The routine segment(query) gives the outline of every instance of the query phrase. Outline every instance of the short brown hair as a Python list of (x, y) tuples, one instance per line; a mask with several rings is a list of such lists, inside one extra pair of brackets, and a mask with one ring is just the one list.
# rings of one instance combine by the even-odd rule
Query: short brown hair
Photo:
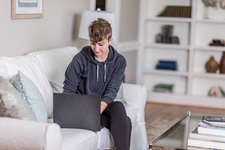
[(94, 21), (90, 24), (88, 28), (90, 41), (95, 42), (93, 43), (97, 43), (105, 39), (110, 40), (112, 36), (112, 31), (111, 24), (107, 21), (101, 18), (98, 18), (98, 19)]

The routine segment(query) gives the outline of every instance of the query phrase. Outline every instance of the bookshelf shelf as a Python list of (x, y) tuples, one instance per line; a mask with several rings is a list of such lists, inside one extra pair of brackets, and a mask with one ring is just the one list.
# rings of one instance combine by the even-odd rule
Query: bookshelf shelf
[(163, 21), (172, 22), (181, 22), (190, 23), (192, 20), (188, 18), (182, 18), (168, 17), (147, 17), (146, 16), (145, 21), (161, 21), (165, 22)]
[(144, 74), (157, 74), (166, 75), (179, 76), (183, 76), (187, 77), (188, 75), (188, 73), (183, 71), (173, 71), (159, 70), (153, 70), (145, 69)]
[(193, 73), (192, 77), (193, 75), (193, 77), (206, 78), (212, 79), (212, 78), (216, 79), (220, 79), (225, 80), (225, 74), (220, 74), (206, 73)]
[(221, 52), (225, 51), (225, 47), (213, 46), (196, 46), (195, 45), (194, 50), (205, 51), (217, 51)]
[(194, 21), (197, 23), (206, 23), (219, 24), (225, 24), (225, 19), (223, 20), (209, 19), (210, 20), (200, 19), (195, 19)]
[[(183, 1), (177, 0), (140, 0), (139, 27), (139, 50), (138, 50), (136, 83), (146, 85), (148, 92), (148, 100), (158, 102), (174, 104), (196, 105), (200, 106), (225, 108), (225, 100), (222, 102), (220, 98), (214, 97), (208, 97), (207, 94), (212, 87), (221, 86), (225, 88), (225, 75), (217, 73), (218, 74), (210, 74), (205, 72), (205, 64), (210, 56), (215, 56), (216, 61), (219, 63), (223, 51), (225, 51), (225, 47), (209, 46), (213, 39), (221, 39), (225, 40), (225, 10), (220, 9), (218, 10), (211, 9), (209, 13), (209, 19), (203, 19), (204, 6), (201, 0), (187, 0)], [(160, 17), (156, 16), (167, 6), (192, 6), (191, 18)], [(164, 25), (173, 25), (173, 35), (179, 37), (180, 44), (173, 44), (155, 43), (155, 38), (157, 34), (162, 33), (161, 28)], [(177, 60), (178, 66), (178, 71), (158, 70), (154, 69), (158, 60)], [(151, 92), (153, 87), (158, 83), (174, 84), (175, 90), (174, 94), (157, 93)], [(223, 104), (219, 106), (217, 103)]]
[(171, 44), (156, 43), (146, 43), (145, 42), (144, 47), (148, 48), (146, 47), (153, 48), (162, 48), (173, 49), (188, 50), (190, 49), (190, 46), (189, 45), (185, 45)]
[(150, 91), (147, 92), (152, 96), (149, 97), (161, 97), (163, 102), (164, 101), (166, 100), (163, 100), (163, 97), (169, 96), (170, 98), (170, 96), (175, 98), (176, 97), (181, 97), (185, 96), (185, 94), (179, 93), (162, 93)]

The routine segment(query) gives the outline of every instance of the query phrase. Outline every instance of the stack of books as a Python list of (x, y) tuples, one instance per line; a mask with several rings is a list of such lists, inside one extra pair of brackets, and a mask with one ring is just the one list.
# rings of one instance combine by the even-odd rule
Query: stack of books
[(173, 89), (174, 85), (172, 84), (158, 84), (154, 86), (154, 91), (153, 89), (154, 92), (165, 93), (173, 93)]
[(200, 122), (198, 127), (192, 132), (190, 134), (188, 138), (188, 148), (191, 149), (225, 149), (225, 117), (219, 116), (203, 116), (202, 121), (203, 122)]
[(191, 11), (192, 7), (190, 6), (168, 6), (165, 8), (166, 9), (161, 12), (160, 13), (160, 14), (156, 16), (160, 17), (178, 17), (191, 18)]
[(177, 70), (177, 61), (169, 60), (159, 60), (156, 66), (156, 69), (163, 70)]

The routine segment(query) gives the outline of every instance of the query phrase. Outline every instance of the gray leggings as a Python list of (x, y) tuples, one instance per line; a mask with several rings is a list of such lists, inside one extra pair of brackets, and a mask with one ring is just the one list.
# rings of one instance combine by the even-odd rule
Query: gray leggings
[(110, 103), (101, 115), (101, 126), (108, 128), (111, 132), (115, 143), (116, 150), (129, 150), (130, 146), (130, 141), (131, 131), (132, 127), (130, 118), (126, 115), (126, 112), (124, 106), (121, 102), (115, 101), (117, 102), (114, 102)]

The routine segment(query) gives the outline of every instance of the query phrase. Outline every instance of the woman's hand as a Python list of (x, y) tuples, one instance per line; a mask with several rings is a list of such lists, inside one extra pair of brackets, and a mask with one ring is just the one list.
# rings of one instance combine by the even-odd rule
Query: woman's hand
[(101, 115), (102, 113), (105, 109), (106, 109), (107, 105), (108, 104), (103, 101), (101, 101), (100, 112)]

